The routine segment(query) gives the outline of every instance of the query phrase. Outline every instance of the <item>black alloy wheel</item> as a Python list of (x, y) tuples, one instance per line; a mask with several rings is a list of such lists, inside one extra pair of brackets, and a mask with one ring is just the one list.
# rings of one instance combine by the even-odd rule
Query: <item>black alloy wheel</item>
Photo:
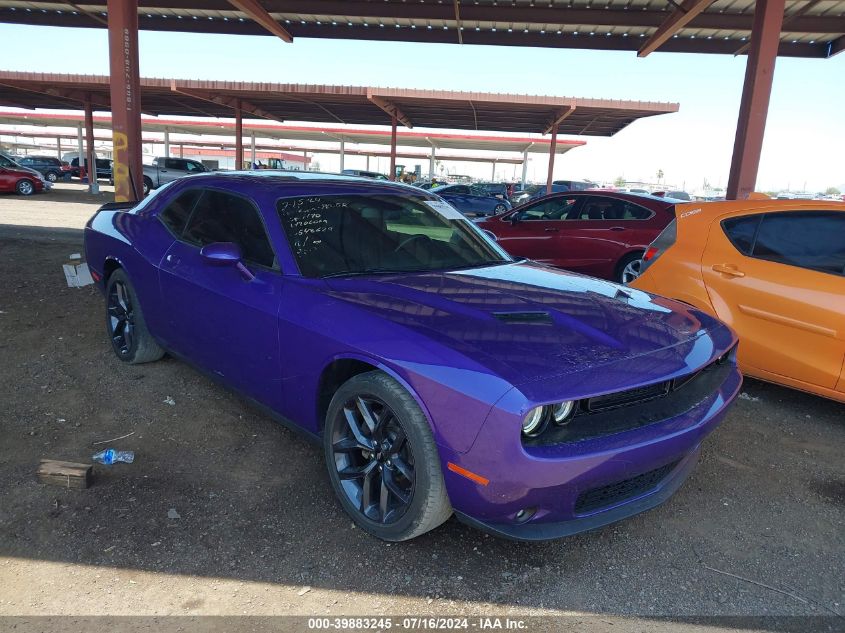
[(405, 514), (413, 501), (416, 479), (413, 454), (404, 429), (396, 415), (385, 402), (375, 396), (357, 395), (345, 401), (338, 415), (343, 417), (334, 425), (331, 444), (334, 465), (343, 491), (350, 503), (369, 520), (384, 525), (395, 523)]
[(110, 286), (107, 301), (109, 329), (114, 347), (119, 356), (128, 356), (132, 350), (132, 345), (134, 340), (135, 318), (131, 297), (126, 285), (122, 281), (117, 281)]

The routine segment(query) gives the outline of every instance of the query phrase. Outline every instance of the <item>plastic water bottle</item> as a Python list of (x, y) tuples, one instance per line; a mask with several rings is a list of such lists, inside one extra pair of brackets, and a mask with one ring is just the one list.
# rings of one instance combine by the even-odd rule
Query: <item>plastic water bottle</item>
[(117, 462), (132, 463), (134, 460), (134, 451), (117, 451), (113, 449), (107, 449), (92, 456), (92, 459), (97, 462), (107, 465), (111, 465)]

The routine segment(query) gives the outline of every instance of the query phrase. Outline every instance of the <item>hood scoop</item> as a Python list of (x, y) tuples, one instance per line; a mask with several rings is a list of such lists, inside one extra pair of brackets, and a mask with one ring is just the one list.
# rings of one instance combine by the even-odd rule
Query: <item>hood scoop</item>
[(492, 312), (494, 317), (503, 322), (511, 324), (530, 325), (553, 325), (553, 320), (550, 313), (545, 311), (513, 311), (503, 312)]

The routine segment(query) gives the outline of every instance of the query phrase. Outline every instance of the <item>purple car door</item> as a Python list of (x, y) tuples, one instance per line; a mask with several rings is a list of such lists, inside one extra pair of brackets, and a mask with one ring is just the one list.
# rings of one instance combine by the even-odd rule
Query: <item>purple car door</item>
[[(167, 339), (175, 351), (247, 394), (270, 406), (280, 406), (281, 400), (278, 323), (277, 317), (283, 281), (259, 211), (250, 200), (232, 193), (209, 189), (204, 191), (195, 206), (180, 239), (174, 242), (160, 264), (160, 282), (162, 297), (167, 313)], [(201, 248), (213, 243), (230, 243), (238, 246), (242, 255), (241, 265), (203, 256)]]

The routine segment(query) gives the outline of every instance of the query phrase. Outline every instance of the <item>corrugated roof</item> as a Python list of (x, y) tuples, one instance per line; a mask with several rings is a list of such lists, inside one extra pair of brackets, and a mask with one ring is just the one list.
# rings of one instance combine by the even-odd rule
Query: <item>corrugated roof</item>
[[(558, 122), (559, 134), (611, 136), (640, 118), (678, 111), (678, 104), (580, 98), (362, 87), (182, 80), (154, 78), (141, 78), (141, 108), (147, 114), (217, 117), (232, 117), (235, 103), (240, 103), (245, 115), (283, 121), (303, 121), (334, 124), (375, 125), (391, 124), (392, 111), (399, 110), (402, 124), (411, 127), (545, 134), (552, 123)], [(90, 98), (95, 107), (110, 109), (110, 89), (108, 76), (70, 75), (0, 71), (0, 105), (30, 108), (80, 108), (80, 99)]]
[[(678, 6), (670, 0), (542, 0), (460, 0), (455, 11), (455, 2), (406, 2), (402, 0), (265, 0), (260, 4), (295, 38), (359, 39), (506, 45), (621, 50), (636, 50)], [(139, 17), (140, 29), (153, 30), (267, 35), (267, 31), (225, 0), (140, 0)], [(845, 49), (845, 0), (787, 0), (780, 55), (825, 58)], [(755, 1), (751, 0), (717, 0), (658, 49), (664, 52), (741, 53), (751, 31)], [(71, 3), (31, 0), (0, 0), (0, 22), (86, 27), (103, 27), (102, 20), (107, 17), (106, 0)]]

